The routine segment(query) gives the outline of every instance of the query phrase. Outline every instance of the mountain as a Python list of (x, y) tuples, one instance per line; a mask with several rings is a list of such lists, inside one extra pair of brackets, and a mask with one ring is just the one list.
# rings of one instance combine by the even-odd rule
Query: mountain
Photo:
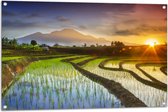
[(140, 46), (144, 44), (142, 44), (132, 43), (128, 42), (122, 42), (127, 46)]
[(18, 38), (18, 42), (21, 43), (29, 43), (32, 41), (30, 40), (35, 40), (40, 44), (44, 44), (53, 45), (57, 43), (57, 44), (70, 46), (75, 45), (84, 45), (85, 42), (88, 45), (95, 44), (97, 43), (101, 45), (106, 44), (110, 44), (110, 41), (108, 41), (103, 38), (96, 38), (92, 36), (88, 35), (85, 35), (73, 29), (64, 29), (60, 31), (55, 31), (50, 33), (44, 34), (40, 32), (38, 32), (28, 35), (24, 37)]

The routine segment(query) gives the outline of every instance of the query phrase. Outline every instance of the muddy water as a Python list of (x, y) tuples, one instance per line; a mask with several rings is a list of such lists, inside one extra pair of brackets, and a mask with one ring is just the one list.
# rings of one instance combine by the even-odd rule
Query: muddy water
[(26, 109), (67, 109), (72, 108), (76, 109), (83, 108), (115, 108), (124, 107), (121, 103), (115, 96), (111, 94), (104, 88), (100, 85), (93, 82), (83, 76), (78, 72), (69, 64), (61, 62), (61, 58), (56, 58), (58, 59), (53, 59), (40, 61), (32, 63), (27, 69), (26, 71), (20, 79), (8, 90), (6, 94), (2, 99), (2, 108), (5, 109), (9, 110)]

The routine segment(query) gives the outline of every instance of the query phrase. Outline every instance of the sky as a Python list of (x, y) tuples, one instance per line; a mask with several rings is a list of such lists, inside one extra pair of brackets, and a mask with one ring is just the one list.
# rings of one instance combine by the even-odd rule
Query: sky
[(60, 30), (67, 28), (71, 28), (76, 30), (82, 33), (87, 35), (91, 35), (97, 38), (104, 38), (111, 41), (122, 41), (130, 43), (143, 44), (150, 40), (155, 40), (158, 44), (162, 44), (166, 42), (167, 30), (167, 5), (161, 4), (155, 5), (157, 4), (146, 4), (148, 5), (142, 4), (107, 4), (85, 3), (68, 3), (54, 2), (56, 3), (48, 2), (12, 2), (6, 1), (7, 5), (4, 6), (2, 1), (2, 37), (5, 36), (9, 38), (19, 38), (36, 32), (49, 33), (53, 31)]

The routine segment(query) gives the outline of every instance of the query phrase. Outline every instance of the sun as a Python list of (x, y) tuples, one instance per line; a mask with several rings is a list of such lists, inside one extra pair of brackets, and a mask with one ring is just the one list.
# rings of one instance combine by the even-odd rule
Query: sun
[(155, 44), (155, 42), (150, 42), (149, 44), (152, 48)]
[(145, 44), (150, 46), (153, 47), (158, 44), (158, 41), (154, 39), (148, 39), (145, 43)]

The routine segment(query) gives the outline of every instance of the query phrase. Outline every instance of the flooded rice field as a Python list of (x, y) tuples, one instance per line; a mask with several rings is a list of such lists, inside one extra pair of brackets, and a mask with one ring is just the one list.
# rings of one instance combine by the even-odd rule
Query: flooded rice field
[[(99, 63), (106, 59), (107, 58), (101, 58), (103, 59), (98, 59), (90, 62), (83, 66), (83, 68), (89, 71), (98, 75), (106, 78), (109, 79), (113, 80), (122, 84), (122, 86), (128, 90), (132, 93), (147, 105), (147, 106), (152, 107), (156, 107), (165, 106), (167, 101), (167, 93), (164, 91), (151, 87), (140, 82), (136, 80), (133, 76), (126, 72), (120, 71), (115, 71), (105, 70), (98, 67)], [(140, 72), (134, 68), (133, 69), (133, 64), (126, 64), (122, 67), (124, 68)], [(141, 78), (142, 77), (146, 79), (150, 80), (142, 74)], [(109, 65), (104, 65), (106, 66), (110, 65), (108, 64)], [(110, 66), (111, 68), (111, 65)]]
[(60, 61), (64, 58), (60, 58), (56, 59), (53, 59), (34, 62), (28, 66), (28, 67), (20, 79), (11, 87), (3, 97), (2, 100), (2, 106), (8, 107), (5, 109), (11, 110), (24, 109), (66, 109), (77, 108), (75, 109), (82, 108), (115, 108), (124, 107), (121, 103), (115, 96), (111, 94), (104, 88), (100, 85), (95, 83), (83, 76), (70, 65), (70, 64), (62, 62)]

